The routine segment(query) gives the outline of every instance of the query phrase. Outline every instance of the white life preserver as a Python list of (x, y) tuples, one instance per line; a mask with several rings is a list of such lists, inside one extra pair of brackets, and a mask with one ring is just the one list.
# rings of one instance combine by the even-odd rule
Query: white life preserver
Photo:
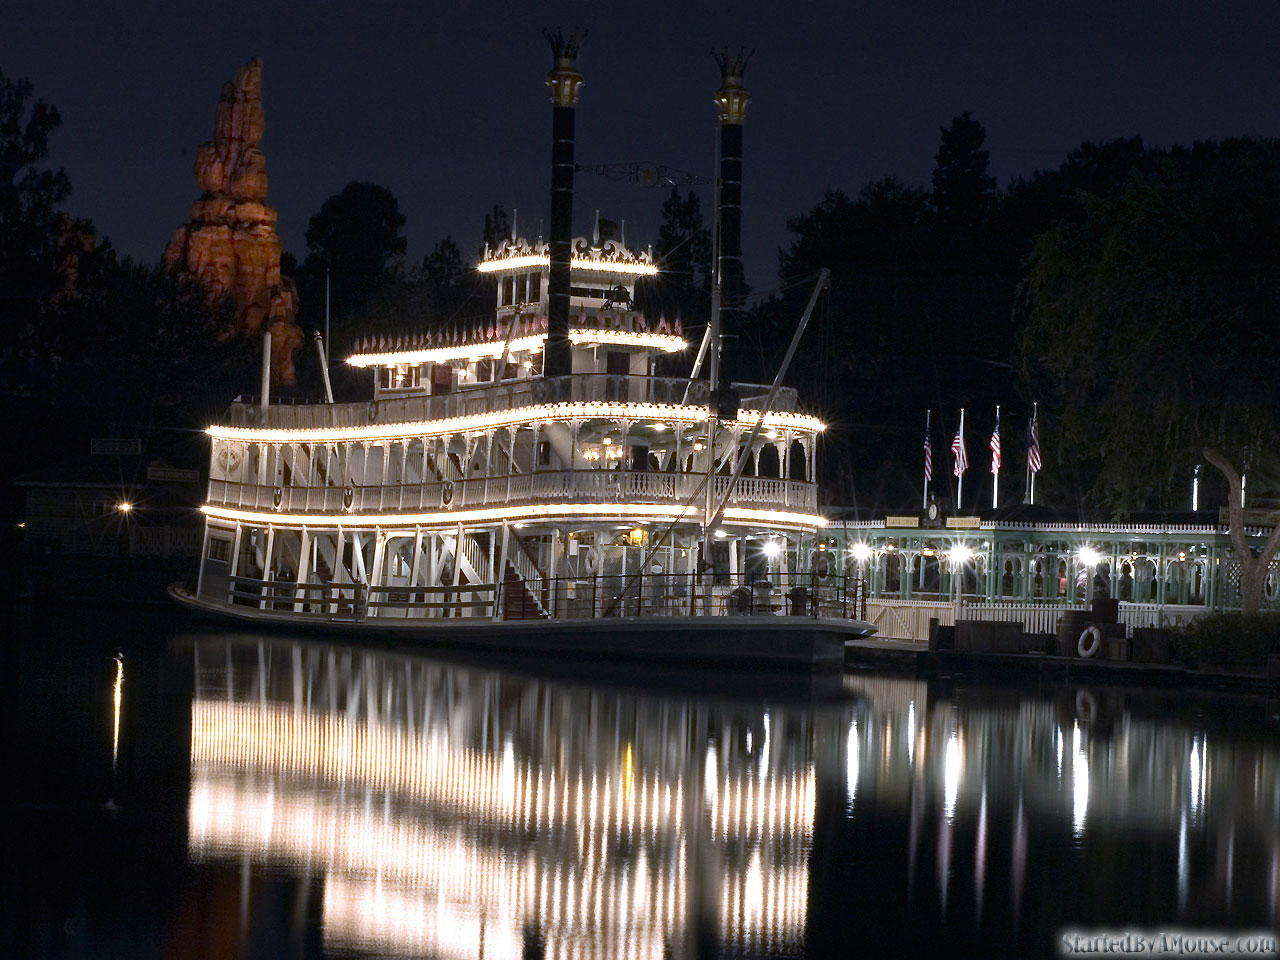
[(584, 553), (584, 568), (588, 574), (594, 574), (598, 572), (600, 568), (600, 552), (595, 546), (585, 548)]
[[(1101, 651), (1103, 636), (1102, 628), (1097, 625), (1089, 625), (1081, 634), (1078, 643), (1078, 655), (1083, 658), (1093, 658)], [(1087, 642), (1092, 638), (1092, 643)]]
[(348, 511), (352, 510), (354, 503), (354, 490), (352, 486), (348, 485), (344, 488), (343, 495), (343, 503), (344, 509)]
[(283, 491), (281, 486), (277, 485), (273, 489), (273, 504), (276, 510), (281, 509), (283, 497)]
[(819, 581), (826, 581), (831, 574), (831, 559), (829, 551), (815, 551), (812, 560), (812, 569), (815, 576)]
[(441, 487), (441, 500), (442, 506), (447, 507), (451, 504), (454, 496), (454, 483), (449, 480), (445, 480)]

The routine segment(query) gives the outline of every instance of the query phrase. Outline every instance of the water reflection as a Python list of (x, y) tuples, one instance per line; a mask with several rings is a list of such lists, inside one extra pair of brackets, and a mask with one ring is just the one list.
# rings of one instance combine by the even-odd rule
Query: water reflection
[(827, 703), (720, 698), (549, 680), (404, 655), (305, 643), (217, 641), (194, 644), (195, 692), (191, 707), (188, 857), (211, 876), (241, 878), (241, 930), (250, 928), (252, 877), (290, 877), (325, 951), (469, 957), (695, 957), (713, 955), (836, 956), (869, 931), (912, 949), (947, 942), (956, 954), (1001, 942), (1013, 954), (1043, 953), (1063, 925), (1181, 921), (1220, 926), (1276, 923), (1280, 866), (1280, 746), (1250, 725), (1268, 714), (1252, 708), (1235, 728), (1168, 695), (1073, 689), (1027, 691), (851, 674), (841, 697)]
[[(1216, 710), (1193, 710), (1195, 697), (1099, 690), (1018, 692), (857, 674), (845, 677), (846, 688), (857, 697), (848, 726), (847, 793), (855, 819), (864, 802), (882, 825), (892, 824), (894, 808), (905, 811), (907, 822), (905, 892), (920, 905), (922, 868), (932, 860), (940, 925), (955, 925), (948, 903), (951, 885), (959, 881), (958, 864), (972, 862), (972, 888), (965, 893), (977, 926), (990, 906), (991, 880), (1007, 887), (1009, 916), (1016, 928), (1028, 882), (1053, 899), (1036, 921), (1045, 926), (1053, 917), (1071, 921), (1182, 918), (1209, 923), (1275, 923), (1280, 916), (1280, 748), (1274, 736), (1274, 706), (1219, 700)], [(1240, 711), (1270, 723), (1270, 730), (1223, 722)], [(1046, 870), (1027, 871), (1037, 860), (1054, 865)], [(1246, 860), (1247, 886), (1237, 879)]]
[(323, 880), (322, 927), (326, 946), (455, 957), (518, 957), (534, 941), (550, 957), (653, 957), (693, 955), (700, 937), (760, 952), (800, 953), (805, 934), (819, 754), (838, 749), (836, 711), (708, 705), (542, 682), (401, 656), (265, 641), (255, 646), (197, 646), (197, 684), (192, 710), (189, 846), (192, 858), (283, 865)]

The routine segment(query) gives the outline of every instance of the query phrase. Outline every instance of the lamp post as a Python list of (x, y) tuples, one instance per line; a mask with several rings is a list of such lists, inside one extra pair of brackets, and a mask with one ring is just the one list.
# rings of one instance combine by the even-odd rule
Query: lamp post
[(1077, 554), (1078, 561), (1084, 566), (1086, 573), (1085, 583), (1087, 596), (1083, 599), (1092, 600), (1093, 581), (1094, 571), (1101, 560), (1101, 556), (1098, 550), (1086, 545), (1081, 547)]
[(953, 598), (954, 613), (953, 622), (959, 621), (962, 601), (963, 572), (964, 566), (973, 556), (973, 550), (965, 543), (957, 543), (948, 551), (947, 556), (951, 563), (954, 589)]

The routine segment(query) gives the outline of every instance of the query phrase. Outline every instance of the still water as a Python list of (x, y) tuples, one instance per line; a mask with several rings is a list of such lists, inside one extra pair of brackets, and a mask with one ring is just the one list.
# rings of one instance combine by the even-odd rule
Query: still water
[(205, 629), (171, 612), (96, 615), (76, 610), (11, 614), (7, 700), (13, 707), (4, 888), (5, 940), (20, 957), (254, 957), (633, 958), (1055, 955), (1064, 929), (1119, 928), (1250, 931), (1275, 929), (1280, 898), (1280, 709), (1274, 701), (1097, 688), (983, 686), (857, 673), (819, 683), (695, 673), (449, 660), (437, 655)]

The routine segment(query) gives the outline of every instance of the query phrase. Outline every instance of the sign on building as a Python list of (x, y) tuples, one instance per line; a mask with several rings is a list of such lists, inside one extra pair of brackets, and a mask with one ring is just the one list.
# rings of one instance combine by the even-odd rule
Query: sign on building
[(142, 443), (140, 438), (92, 438), (90, 444), (90, 451), (92, 455), (136, 456), (142, 454)]

